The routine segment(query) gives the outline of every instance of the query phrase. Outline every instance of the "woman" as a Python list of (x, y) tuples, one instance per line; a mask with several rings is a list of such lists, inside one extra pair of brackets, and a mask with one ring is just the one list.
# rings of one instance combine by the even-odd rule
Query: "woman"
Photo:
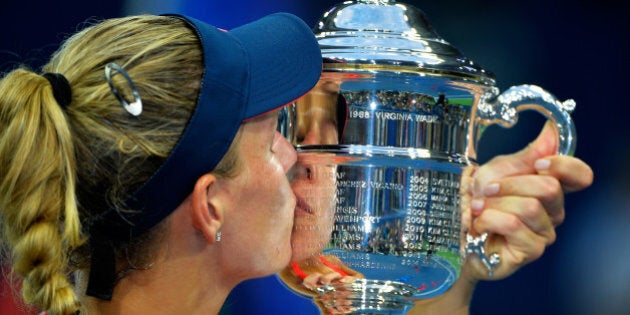
[(321, 72), (321, 54), (311, 31), (301, 20), (289, 14), (276, 14), (228, 32), (184, 16), (139, 16), (108, 20), (88, 28), (69, 38), (39, 74), (25, 69), (16, 69), (0, 80), (0, 210), (4, 243), (10, 254), (13, 272), (22, 279), (21, 290), (23, 300), (51, 314), (168, 313), (188, 314), (217, 313), (230, 290), (242, 280), (275, 273), (288, 264), (291, 256), (290, 239), (295, 201), (286, 173), (296, 161), (295, 149), (276, 131), (275, 109), (303, 95), (314, 86)]
[[(11, 257), (12, 269), (21, 279), (24, 300), (52, 314), (144, 313), (217, 313), (229, 291), (242, 280), (272, 274), (288, 265), (292, 255), (290, 239), (296, 202), (285, 174), (297, 159), (291, 146), (275, 132), (275, 115), (271, 111), (305, 94), (318, 80), (321, 68), (321, 55), (309, 28), (292, 16), (275, 15), (226, 33), (196, 20), (179, 16), (143, 16), (109, 20), (80, 32), (67, 41), (40, 74), (19, 68), (0, 80), (0, 212), (4, 244)], [(475, 229), (497, 232), (501, 219), (492, 209), (494, 197), (520, 192), (505, 190), (503, 179), (536, 172), (531, 157), (524, 164), (514, 158), (505, 160), (526, 165), (524, 172), (499, 162), (478, 170), (475, 177), (483, 184), (501, 181), (498, 194), (481, 200), (482, 207), (473, 209), (477, 217)], [(483, 268), (471, 269), (444, 298), (421, 309), (440, 308), (449, 314), (449, 307), (467, 306), (474, 282), (485, 276)], [(527, 217), (543, 218), (551, 207), (555, 221), (541, 221), (540, 231), (547, 231), (562, 220), (561, 190), (542, 193), (521, 192), (534, 199), (556, 200), (536, 207)], [(511, 247), (496, 242), (504, 260), (495, 275), (504, 277), (540, 253), (530, 250), (547, 238), (537, 238), (535, 243), (518, 248), (526, 260), (512, 260), (501, 251)], [(562, 181), (568, 165), (579, 175), (591, 170), (573, 160), (552, 157), (545, 171), (550, 181)], [(582, 189), (590, 184), (588, 175), (573, 188)], [(506, 238), (510, 246), (521, 238)], [(524, 228), (539, 221), (525, 220)]]

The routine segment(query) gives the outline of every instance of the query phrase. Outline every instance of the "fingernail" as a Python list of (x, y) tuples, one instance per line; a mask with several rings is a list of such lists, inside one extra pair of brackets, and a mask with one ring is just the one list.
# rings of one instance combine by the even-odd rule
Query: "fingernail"
[(487, 196), (492, 196), (498, 194), (500, 187), (498, 183), (493, 183), (491, 184), (490, 184), (484, 188), (484, 195)]
[(471, 209), (474, 215), (478, 215), (483, 209), (485, 202), (483, 199), (473, 199), (471, 203)]
[(549, 159), (540, 159), (536, 160), (534, 165), (535, 169), (540, 171), (549, 169), (551, 162)]

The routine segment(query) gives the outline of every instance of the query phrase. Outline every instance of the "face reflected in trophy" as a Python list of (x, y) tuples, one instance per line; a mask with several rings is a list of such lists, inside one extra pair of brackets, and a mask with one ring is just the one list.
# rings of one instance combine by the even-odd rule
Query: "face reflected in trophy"
[[(298, 262), (309, 260), (317, 261), (330, 239), (334, 222), (336, 185), (335, 172), (337, 167), (333, 164), (321, 164), (314, 160), (317, 156), (306, 153), (298, 155), (298, 160), (295, 166), (291, 185), (297, 199), (292, 240), (293, 253), (292, 262)], [(296, 140), (300, 145), (338, 144), (339, 138), (335, 114), (338, 91), (327, 91), (321, 83), (311, 92), (296, 102), (295, 111), (298, 123), (297, 127)]]
[[(317, 296), (317, 288), (336, 283), (351, 283), (356, 279), (364, 276), (348, 267), (334, 255), (327, 255), (323, 252), (330, 241), (333, 231), (336, 201), (336, 165), (332, 162), (333, 154), (299, 154), (292, 176), (292, 188), (297, 198), (292, 239), (293, 255), (291, 265), (279, 274), (281, 279), (292, 289), (309, 297)], [(339, 119), (345, 119), (344, 104), (340, 98), (338, 84), (329, 81), (318, 84), (310, 93), (295, 102), (295, 115), (297, 115), (296, 142), (302, 145), (338, 145), (341, 133)], [(330, 163), (320, 161), (331, 158)], [(337, 306), (338, 312), (346, 308)]]
[(559, 153), (570, 154), (574, 148), (575, 130), (569, 115), (574, 105), (571, 100), (560, 102), (541, 88), (529, 85), (516, 86), (500, 94), (493, 75), (467, 58), (433, 31), (422, 11), (412, 6), (391, 0), (352, 0), (341, 3), (325, 13), (315, 29), (324, 60), (324, 68), (319, 82), (313, 90), (283, 110), (279, 116), (279, 130), (296, 148), (298, 159), (292, 175), (292, 187), (297, 198), (292, 244), (293, 254), (291, 264), (278, 275), (288, 288), (314, 301), (326, 314), (405, 314), (414, 304), (415, 300), (437, 297), (448, 291), (458, 278), (466, 255), (477, 255), (491, 274), (500, 257), (485, 252), (484, 243), (488, 236), (469, 231), (471, 219), (469, 186), (476, 164), (478, 141), (486, 127), (493, 124), (509, 127), (515, 124), (519, 111), (536, 110), (555, 123), (559, 136)]

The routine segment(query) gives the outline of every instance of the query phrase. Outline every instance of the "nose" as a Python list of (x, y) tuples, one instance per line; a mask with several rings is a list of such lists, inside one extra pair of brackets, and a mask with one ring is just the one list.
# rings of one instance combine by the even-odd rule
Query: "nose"
[(297, 153), (295, 149), (291, 143), (289, 143), (287, 139), (278, 132), (276, 130), (275, 134), (277, 145), (276, 149), (282, 166), (285, 173), (289, 171), (297, 161)]
[(299, 144), (310, 144), (312, 145), (323, 144), (322, 139), (322, 134), (319, 122), (315, 120), (312, 123), (302, 142)]

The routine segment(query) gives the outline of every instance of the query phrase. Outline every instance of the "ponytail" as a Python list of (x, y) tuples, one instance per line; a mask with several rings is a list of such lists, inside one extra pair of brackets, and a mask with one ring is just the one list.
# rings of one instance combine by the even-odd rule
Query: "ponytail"
[[(126, 209), (125, 201), (147, 181), (163, 163), (178, 141), (194, 110), (204, 69), (202, 52), (198, 38), (183, 20), (170, 17), (144, 15), (105, 20), (88, 27), (68, 38), (43, 68), (44, 72), (63, 75), (70, 87), (69, 98), (63, 79), (40, 75), (24, 69), (14, 70), (0, 80), (0, 228), (4, 235), (2, 239), (10, 253), (14, 273), (22, 279), (22, 296), (26, 303), (35, 305), (50, 314), (70, 314), (91, 309), (84, 293), (85, 279), (69, 280), (69, 274), (74, 271), (86, 272), (91, 266), (91, 248), (87, 240), (92, 220), (111, 208), (126, 214), (137, 209)], [(113, 94), (104, 76), (104, 65), (111, 62), (119, 63), (131, 77), (141, 97), (144, 108), (141, 119), (132, 119)], [(115, 258), (121, 271), (126, 271), (130, 261), (136, 266), (147, 265), (154, 260), (155, 251), (149, 249), (161, 245), (164, 234), (158, 226), (147, 233), (116, 245)], [(214, 172), (226, 176), (236, 173), (236, 154), (228, 152)], [(121, 93), (127, 100), (130, 93), (121, 82)], [(54, 84), (65, 89), (57, 89), (57, 96), (53, 91)], [(124, 80), (118, 75), (112, 80)]]
[(0, 219), (3, 239), (10, 251), (13, 271), (23, 280), (21, 292), (24, 302), (37, 305), (51, 314), (71, 314), (79, 310), (79, 303), (69, 279), (68, 261), (69, 253), (83, 243), (75, 193), (75, 155), (69, 125), (63, 110), (55, 99), (50, 82), (44, 77), (24, 69), (17, 69), (7, 75), (0, 82), (0, 179)]

